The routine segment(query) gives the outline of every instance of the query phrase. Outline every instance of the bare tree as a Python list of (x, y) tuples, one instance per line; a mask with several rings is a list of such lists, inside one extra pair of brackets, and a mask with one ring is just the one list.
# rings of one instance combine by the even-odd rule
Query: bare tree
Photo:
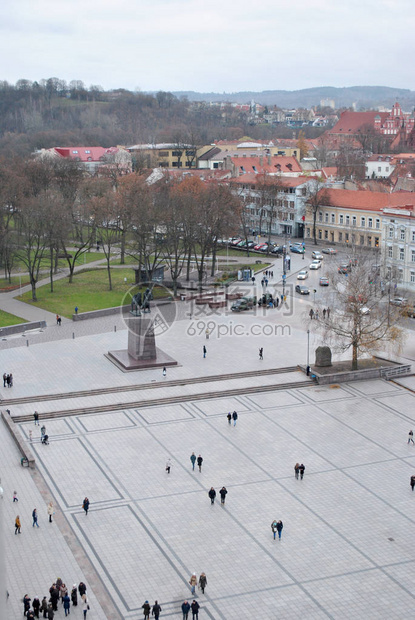
[(316, 230), (317, 214), (320, 206), (324, 206), (329, 204), (329, 197), (327, 192), (324, 188), (323, 181), (316, 179), (308, 184), (305, 202), (307, 214), (312, 217), (312, 234), (314, 245), (317, 245), (317, 234)]

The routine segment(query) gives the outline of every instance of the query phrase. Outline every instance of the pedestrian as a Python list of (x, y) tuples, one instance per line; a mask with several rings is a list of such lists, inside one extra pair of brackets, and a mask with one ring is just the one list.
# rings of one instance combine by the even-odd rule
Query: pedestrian
[(280, 295), (281, 301), (281, 306), (283, 304), (284, 300), (284, 294), (282, 294)]
[(90, 608), (88, 601), (88, 599), (86, 593), (82, 595), (82, 602), (83, 600), (82, 606), (82, 610), (84, 615), (84, 619), (86, 618), (87, 614), (87, 612)]
[(319, 319), (319, 315), (318, 308), (315, 313), (315, 319), (317, 320)]
[(7, 383), (7, 373), (4, 373), (3, 376), (3, 387), (6, 387)]
[(263, 277), (261, 280), (261, 285), (263, 289), (265, 283), (265, 279)]
[(37, 510), (35, 507), (32, 513), (33, 522), (32, 527), (36, 526), (39, 527), (38, 520)]
[(15, 536), (18, 532), (20, 535), (21, 531), (21, 523), (19, 515), (17, 515), (15, 521)]
[(201, 471), (203, 460), (202, 456), (199, 453), (199, 456), (197, 458), (197, 463), (199, 470), (200, 473)]
[(166, 367), (163, 367), (163, 369), (162, 373), (163, 377), (166, 377), (167, 371), (166, 372)]
[(25, 614), (29, 611), (30, 607), (31, 600), (27, 593), (25, 594), (23, 598), (24, 610), (23, 615), (27, 615)]
[(43, 613), (43, 618), (46, 618), (47, 616), (48, 605), (47, 598), (48, 597), (44, 596), (41, 603), (40, 609)]
[(331, 318), (330, 317), (330, 309), (328, 306), (327, 310), (326, 315), (327, 313), (327, 319)]
[(76, 305), (75, 307), (74, 311), (75, 309), (75, 313), (77, 316), (78, 312), (78, 308)]
[(60, 316), (58, 316), (58, 321), (57, 319), (58, 326), (61, 326), (61, 322), (62, 320)]
[(263, 349), (262, 346), (259, 350), (259, 360), (263, 360)]
[(161, 606), (159, 605), (157, 600), (156, 600), (153, 606), (152, 611), (152, 615), (156, 616), (155, 617), (155, 620), (159, 620), (159, 616), (161, 611), (162, 611)]
[(56, 314), (56, 323), (58, 326), (59, 322), (59, 316), (60, 315)]
[(221, 497), (221, 504), (225, 504), (226, 494), (227, 496), (227, 491), (226, 487), (223, 486), (220, 490), (219, 492)]
[(305, 468), (304, 464), (301, 464), (299, 469), (300, 475), (300, 479), (302, 480), (304, 476)]
[(276, 538), (276, 534), (278, 530), (277, 528), (278, 522), (279, 521), (275, 520), (271, 523), (271, 528), (273, 533), (274, 541)]
[(183, 620), (188, 620), (188, 614), (190, 610), (190, 605), (187, 600), (185, 600), (182, 605), (181, 607), (183, 615)]
[(41, 443), (45, 445), (49, 445), (48, 439), (48, 435), (46, 434), (44, 434), (41, 439)]
[(40, 430), (41, 430), (41, 438), (43, 438), (44, 437), (46, 433), (46, 429), (45, 425), (43, 425)]
[(310, 319), (312, 320), (314, 316), (314, 312), (312, 308), (311, 308), (309, 312)]
[[(212, 506), (213, 505), (215, 500), (216, 494), (216, 492), (212, 486), (208, 493), (208, 495), (211, 501)], [(193, 593), (194, 595), (194, 592)]]
[(50, 600), (52, 605), (53, 611), (57, 611), (58, 607), (59, 593), (59, 586), (58, 588), (56, 584), (53, 584), (52, 588), (50, 590), (50, 596), (51, 594)]
[(26, 618), (29, 620), (34, 620), (35, 617), (34, 610), (31, 610), (29, 609), (26, 614)]
[(414, 491), (415, 483), (415, 475), (412, 475), (410, 479), (410, 484), (412, 491)]
[(231, 425), (232, 415), (230, 412), (227, 414), (227, 418), (229, 425)]
[(150, 603), (149, 605), (148, 600), (146, 600), (142, 607), (145, 620), (149, 620), (151, 608)]
[(294, 467), (295, 473), (295, 478), (297, 479), (299, 478), (300, 464), (298, 463), (296, 463)]
[(77, 606), (78, 602), (77, 592), (77, 588), (76, 584), (73, 584), (72, 590), (71, 593), (71, 598), (72, 604), (73, 606)]
[(88, 498), (86, 496), (83, 501), (83, 505), (82, 506), (84, 510), (86, 515), (88, 514), (89, 507), (90, 503)]
[(86, 585), (82, 582), (80, 582), (78, 586), (78, 590), (81, 598), (84, 594), (86, 594), (86, 589), (87, 591)]
[(59, 592), (62, 603), (63, 605), (63, 599), (67, 594), (68, 596), (68, 588), (67, 588), (65, 583), (61, 583), (63, 584), (60, 587)]
[(10, 382), (11, 384), (10, 375), (11, 374), (7, 374), (6, 379), (7, 387), (9, 388), (11, 387)]
[(323, 308), (323, 320), (325, 320), (326, 316), (326, 310), (327, 309)]
[(39, 425), (39, 415), (37, 411), (35, 411), (33, 415), (34, 415), (34, 423), (35, 425)]
[(39, 598), (37, 596), (33, 598), (32, 604), (33, 608), (35, 617), (39, 619), (40, 602)]
[(203, 347), (203, 358), (206, 358), (207, 350), (205, 344)]
[(50, 501), (47, 507), (47, 513), (49, 517), (49, 522), (52, 523), (52, 517), (54, 513), (53, 507), (53, 503), (54, 502)]
[(410, 430), (408, 436), (408, 443), (407, 441), (408, 445), (411, 441), (414, 444), (415, 443), (413, 439), (413, 432), (414, 431)]
[(281, 520), (280, 519), (277, 523), (277, 528), (279, 540), (281, 540), (281, 536), (283, 527), (283, 524)]
[(199, 578), (199, 587), (202, 591), (203, 595), (207, 584), (207, 578), (204, 572), (202, 572)]
[(13, 387), (13, 376), (11, 372), (8, 376), (8, 385), (9, 387)]
[(238, 415), (236, 411), (233, 411), (232, 417), (234, 422), (234, 426), (236, 426), (237, 418), (238, 420)]
[(198, 614), (200, 606), (196, 600), (193, 600), (192, 605), (191, 603), (192, 616), (193, 620), (198, 619)]
[(269, 279), (265, 278), (265, 287), (269, 286), (268, 285), (268, 280)]
[(54, 611), (52, 603), (49, 603), (48, 605), (47, 612), (47, 616), (48, 620), (53, 620), (54, 618)]
[(17, 502), (19, 501), (17, 496), (17, 492), (15, 490), (13, 493), (13, 502)]
[(166, 465), (165, 469), (168, 474), (170, 474), (171, 466), (171, 459), (169, 458), (166, 463)]
[(190, 457), (191, 462), (192, 464), (192, 468), (194, 472), (196, 460), (196, 458), (194, 451)]
[(193, 596), (195, 593), (195, 589), (197, 584), (197, 580), (196, 573), (192, 573), (191, 577), (190, 578), (189, 583), (191, 587), (191, 592)]
[(65, 611), (65, 616), (70, 615), (70, 598), (67, 592), (66, 593), (62, 598), (63, 607)]
[(264, 275), (267, 276), (268, 276), (268, 270), (265, 270)]
[(255, 285), (255, 278), (253, 275), (251, 279), (252, 280), (252, 284)]

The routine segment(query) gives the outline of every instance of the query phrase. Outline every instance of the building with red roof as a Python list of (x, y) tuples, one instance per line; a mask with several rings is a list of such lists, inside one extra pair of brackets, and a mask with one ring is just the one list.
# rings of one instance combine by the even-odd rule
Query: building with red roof
[(131, 156), (125, 149), (118, 147), (104, 147), (72, 146), (70, 147), (55, 147), (48, 149), (43, 149), (34, 153), (38, 157), (47, 157), (77, 162), (84, 165), (86, 170), (90, 173), (95, 173), (101, 166), (118, 164), (124, 167), (126, 172), (131, 171)]

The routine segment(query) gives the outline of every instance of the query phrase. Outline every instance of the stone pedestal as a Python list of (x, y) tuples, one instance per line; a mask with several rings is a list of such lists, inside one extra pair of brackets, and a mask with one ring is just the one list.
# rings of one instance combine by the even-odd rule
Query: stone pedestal
[(332, 358), (331, 351), (330, 347), (326, 346), (320, 346), (316, 348), (315, 367), (327, 367), (332, 366)]
[(151, 318), (146, 318), (142, 317), (129, 317), (126, 321), (128, 329), (128, 350), (109, 351), (106, 357), (112, 362), (125, 372), (177, 365), (177, 361), (172, 358), (158, 348), (156, 346), (153, 322)]

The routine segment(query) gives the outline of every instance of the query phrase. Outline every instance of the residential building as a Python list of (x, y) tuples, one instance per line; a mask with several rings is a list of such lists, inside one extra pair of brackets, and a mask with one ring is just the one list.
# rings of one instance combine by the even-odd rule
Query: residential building
[(74, 146), (72, 147), (55, 147), (48, 149), (42, 149), (35, 152), (35, 157), (46, 158), (59, 159), (78, 162), (83, 165), (88, 173), (93, 174), (102, 166), (117, 165), (124, 169), (126, 174), (131, 171), (131, 155), (122, 147), (111, 147), (107, 148), (103, 147)]
[(167, 143), (160, 143), (156, 144), (138, 144), (128, 147), (128, 151), (135, 157), (141, 157), (145, 159), (147, 168), (159, 167), (166, 168), (196, 168), (197, 159), (196, 154), (197, 149), (194, 145)]
[(412, 204), (398, 208), (384, 208), (382, 216), (383, 238), (383, 245), (382, 249), (383, 259), (382, 263), (387, 276), (395, 285), (415, 292), (415, 203), (412, 199)]
[[(389, 178), (394, 171), (399, 167), (403, 168), (409, 165), (415, 165), (415, 153), (402, 153), (398, 154), (379, 154), (373, 155), (366, 160), (366, 179), (384, 179)], [(399, 170), (397, 170), (397, 174), (399, 175)]]

